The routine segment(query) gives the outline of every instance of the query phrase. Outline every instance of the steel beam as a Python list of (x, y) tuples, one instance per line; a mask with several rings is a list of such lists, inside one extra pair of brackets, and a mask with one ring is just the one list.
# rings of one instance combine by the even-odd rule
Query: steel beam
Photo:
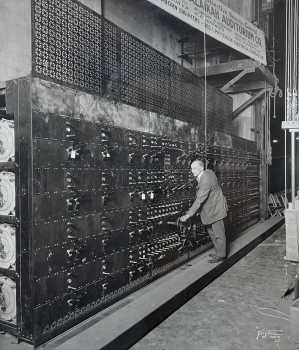
[(266, 84), (265, 81), (260, 81), (249, 81), (247, 82), (234, 84), (234, 86), (229, 87), (231, 88), (226, 89), (225, 93), (231, 94), (235, 94), (244, 92), (248, 92), (258, 90), (264, 89), (266, 87), (265, 84)]
[[(206, 67), (206, 75), (209, 76), (224, 74), (231, 73), (236, 71), (240, 71), (246, 69), (255, 69), (258, 65), (254, 60), (248, 59), (244, 59), (242, 60), (235, 60), (228, 62)], [(205, 74), (204, 67), (197, 72), (197, 75), (201, 77), (205, 76)]]
[(237, 82), (244, 76), (249, 73), (251, 73), (255, 72), (255, 68), (247, 68), (243, 70), (232, 79), (223, 86), (220, 90), (225, 93), (227, 93), (227, 90), (231, 87)]
[[(247, 69), (252, 70), (252, 72), (259, 71), (265, 79), (271, 86), (275, 87), (277, 79), (264, 65), (260, 64), (255, 61), (251, 59), (245, 59), (241, 60), (235, 60), (228, 62), (206, 67), (206, 77), (213, 76), (231, 73), (238, 71), (243, 71)], [(205, 71), (203, 67), (202, 69), (198, 70), (197, 75), (201, 77), (205, 77)]]
[(254, 95), (245, 102), (234, 111), (233, 112), (232, 116), (232, 120), (234, 119), (242, 112), (250, 106), (256, 101), (264, 95), (267, 90), (266, 88), (262, 90), (261, 91)]

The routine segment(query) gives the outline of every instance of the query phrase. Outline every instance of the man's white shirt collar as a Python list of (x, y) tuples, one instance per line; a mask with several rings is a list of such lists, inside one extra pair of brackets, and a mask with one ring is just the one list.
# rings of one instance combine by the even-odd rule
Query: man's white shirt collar
[(204, 171), (204, 169), (197, 177), (197, 180), (199, 184), (199, 182), (201, 177)]

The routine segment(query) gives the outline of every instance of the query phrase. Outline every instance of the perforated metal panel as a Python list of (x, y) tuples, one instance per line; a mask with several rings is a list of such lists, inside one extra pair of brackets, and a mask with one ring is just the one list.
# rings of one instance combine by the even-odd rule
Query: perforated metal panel
[(82, 5), (75, 1), (61, 0), (33, 0), (33, 74), (42, 77), (49, 79), (87, 91), (97, 93), (101, 93), (101, 44), (102, 22), (101, 17)]
[(106, 97), (115, 99), (119, 100), (120, 90), (120, 46), (119, 48), (120, 29), (111, 23), (103, 19), (102, 36), (102, 53), (103, 63), (102, 67), (103, 83), (103, 95)]
[(202, 126), (204, 125), (203, 110), (204, 101), (203, 86), (200, 82), (200, 79), (193, 74), (191, 72), (175, 63), (171, 63), (170, 86), (170, 104), (169, 102), (170, 114), (171, 116), (177, 119), (184, 120), (198, 124)]
[[(90, 92), (143, 109), (181, 120), (190, 121), (199, 125), (204, 129), (204, 85), (202, 80), (188, 70), (149, 46), (129, 33), (121, 29), (75, 0), (33, 0), (33, 75), (57, 82), (78, 89)], [(210, 121), (208, 125), (222, 131), (228, 129), (229, 112), (232, 104), (230, 98), (219, 93), (215, 95), (215, 89), (210, 88), (207, 98), (207, 117)]]
[(143, 76), (146, 101), (145, 102), (145, 109), (149, 110), (165, 115), (169, 115), (169, 85), (170, 67), (170, 63), (169, 59), (159, 53), (148, 46), (144, 45), (142, 55), (143, 72)]

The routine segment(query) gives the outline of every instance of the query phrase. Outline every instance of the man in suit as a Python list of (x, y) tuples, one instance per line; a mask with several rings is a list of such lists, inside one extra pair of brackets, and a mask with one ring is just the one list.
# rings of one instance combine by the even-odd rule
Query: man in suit
[(178, 219), (182, 222), (185, 222), (199, 210), (202, 223), (207, 226), (207, 230), (214, 246), (216, 254), (210, 254), (211, 259), (208, 261), (211, 263), (217, 263), (223, 261), (226, 257), (227, 253), (226, 246), (226, 240), (225, 229), (223, 220), (227, 215), (227, 204), (221, 188), (218, 183), (217, 177), (213, 171), (208, 169), (204, 171), (204, 164), (202, 160), (194, 160), (191, 165), (191, 170), (198, 183), (196, 198), (193, 204), (185, 214)]

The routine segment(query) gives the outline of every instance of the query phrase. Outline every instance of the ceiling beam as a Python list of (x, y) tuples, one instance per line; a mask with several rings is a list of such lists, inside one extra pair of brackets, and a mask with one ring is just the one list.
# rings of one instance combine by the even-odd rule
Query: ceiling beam
[(231, 73), (238, 71), (243, 71), (247, 69), (253, 73), (256, 71), (260, 72), (266, 81), (274, 88), (277, 83), (277, 78), (270, 72), (268, 68), (261, 64), (251, 59), (243, 59), (241, 60), (235, 60), (206, 67), (206, 73), (204, 68), (199, 69), (196, 74), (200, 77), (204, 77), (206, 75), (208, 77), (214, 76)]
[[(254, 69), (259, 65), (254, 60), (248, 59), (243, 59), (241, 60), (235, 60), (224, 63), (217, 64), (212, 66), (207, 66), (206, 68), (206, 75), (209, 76), (230, 73), (246, 69)], [(203, 68), (202, 68), (198, 70), (196, 74), (201, 77), (205, 77), (205, 69)]]
[(265, 81), (259, 80), (261, 81), (249, 81), (241, 83), (237, 83), (233, 86), (229, 88), (225, 91), (225, 93), (232, 94), (247, 92), (258, 90), (260, 90), (268, 87), (268, 85)]
[(241, 113), (246, 109), (249, 107), (256, 101), (264, 95), (267, 90), (266, 88), (262, 90), (261, 91), (254, 95), (246, 101), (240, 106), (235, 110), (233, 112), (232, 116), (232, 120), (236, 118)]

